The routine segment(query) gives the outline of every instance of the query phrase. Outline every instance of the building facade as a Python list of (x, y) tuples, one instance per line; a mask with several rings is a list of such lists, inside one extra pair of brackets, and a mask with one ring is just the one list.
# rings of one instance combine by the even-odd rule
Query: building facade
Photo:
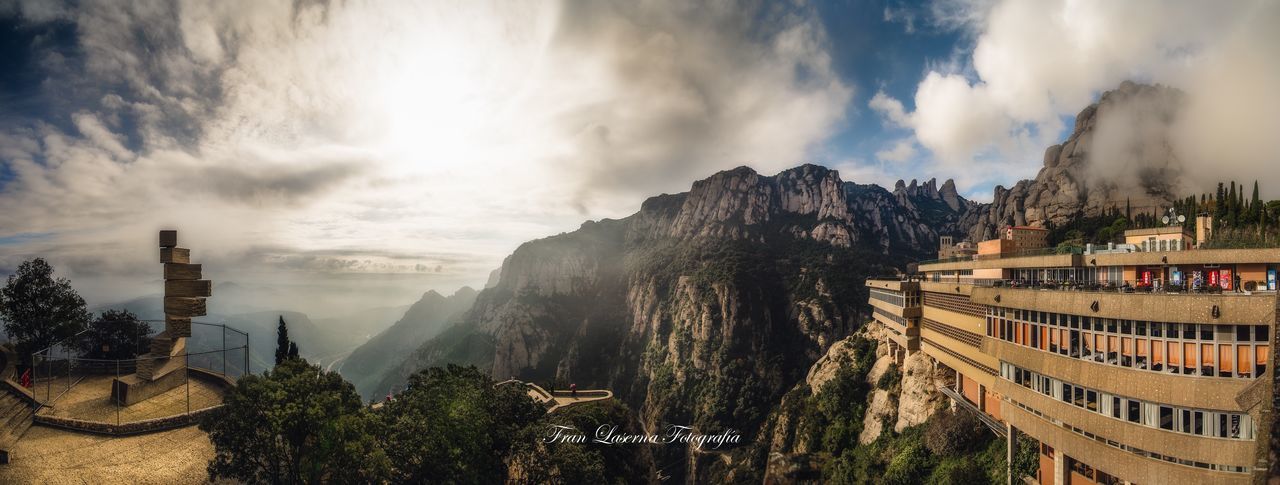
[(1277, 303), (1275, 277), (1280, 261), (1280, 249), (1172, 250), (1167, 243), (1143, 250), (1092, 254), (1030, 254), (1005, 251), (993, 257), (920, 263), (918, 281), (869, 281), (874, 318), (901, 335), (895, 346), (905, 352), (922, 351), (955, 373), (956, 389), (945, 390), (957, 403), (1038, 442), (1041, 484), (1146, 483), (1260, 483), (1267, 474), (1267, 447), (1272, 396), (1270, 375)]

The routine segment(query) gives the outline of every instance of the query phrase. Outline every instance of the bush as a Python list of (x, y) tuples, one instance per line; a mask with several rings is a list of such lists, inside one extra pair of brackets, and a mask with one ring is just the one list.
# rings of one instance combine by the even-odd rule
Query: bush
[(109, 359), (130, 359), (149, 352), (151, 327), (148, 323), (138, 320), (136, 316), (127, 310), (107, 310), (91, 323), (80, 339), (79, 344), (81, 355), (86, 358)]
[(878, 389), (887, 391), (896, 388), (899, 384), (901, 380), (901, 374), (896, 365), (889, 366), (888, 370), (878, 379), (876, 386)]
[(934, 453), (944, 457), (953, 457), (973, 451), (981, 442), (987, 431), (983, 429), (981, 423), (971, 414), (967, 412), (956, 412), (945, 410), (936, 415), (929, 422), (925, 431), (924, 438), (925, 446)]
[(890, 462), (884, 474), (882, 483), (886, 485), (912, 485), (922, 483), (932, 466), (931, 459), (926, 449), (918, 443), (911, 443), (897, 454)]
[(934, 470), (929, 479), (929, 483), (935, 485), (970, 485), (988, 482), (988, 477), (976, 460), (964, 458), (954, 458), (942, 461)]

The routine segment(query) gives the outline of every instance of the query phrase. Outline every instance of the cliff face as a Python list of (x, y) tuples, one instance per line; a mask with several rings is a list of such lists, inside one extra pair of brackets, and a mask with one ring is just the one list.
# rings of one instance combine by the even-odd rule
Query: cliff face
[[(932, 254), (939, 234), (963, 234), (979, 206), (956, 195), (953, 183), (901, 183), (894, 190), (842, 181), (836, 171), (808, 164), (767, 177), (743, 166), (695, 183), (688, 193), (651, 197), (637, 213), (624, 219), (589, 222), (576, 231), (526, 243), (505, 260), (495, 285), (482, 291), (462, 321), (416, 350), (402, 365), (386, 374), (379, 387), (394, 387), (417, 368), (451, 362), (477, 364), (497, 377), (609, 388), (635, 411), (643, 427), (659, 431), (669, 424), (691, 424), (703, 430), (736, 429), (749, 441), (783, 394), (805, 379), (807, 369), (834, 343), (851, 334), (865, 319), (865, 277), (891, 273), (911, 258)], [(684, 464), (678, 475), (714, 480), (732, 474), (731, 463), (755, 458), (731, 453), (712, 456), (670, 446), (654, 458)]]
[(1103, 93), (1098, 102), (1085, 108), (1077, 115), (1073, 131), (1063, 143), (1047, 147), (1042, 167), (1035, 179), (1019, 181), (1011, 188), (996, 186), (992, 203), (986, 206), (969, 231), (969, 240), (978, 241), (994, 238), (1000, 227), (1006, 225), (1029, 225), (1044, 227), (1048, 224), (1062, 225), (1079, 216), (1097, 216), (1110, 207), (1123, 208), (1129, 203), (1135, 212), (1147, 212), (1171, 205), (1179, 193), (1184, 193), (1181, 164), (1172, 150), (1168, 137), (1182, 101), (1182, 92), (1170, 88), (1125, 82), (1117, 89)]

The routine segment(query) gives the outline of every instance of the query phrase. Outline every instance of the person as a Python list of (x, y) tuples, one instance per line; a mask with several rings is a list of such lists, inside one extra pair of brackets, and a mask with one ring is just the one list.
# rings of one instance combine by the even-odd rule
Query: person
[(576, 398), (576, 383), (572, 383), (570, 387), (571, 393), (571, 397)]
[(1233, 285), (1235, 292), (1242, 292), (1241, 285), (1241, 278), (1238, 273), (1233, 276)]

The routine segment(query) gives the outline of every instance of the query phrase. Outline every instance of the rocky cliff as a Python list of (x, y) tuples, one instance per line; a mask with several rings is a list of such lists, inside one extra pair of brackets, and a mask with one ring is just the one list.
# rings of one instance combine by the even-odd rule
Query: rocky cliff
[[(785, 393), (804, 380), (810, 366), (865, 321), (865, 277), (893, 273), (911, 259), (933, 254), (939, 234), (963, 235), (979, 206), (958, 196), (951, 182), (899, 183), (894, 190), (842, 181), (836, 171), (806, 164), (769, 177), (742, 166), (696, 182), (688, 193), (652, 197), (628, 218), (586, 223), (576, 231), (524, 244), (505, 260), (495, 285), (482, 291), (462, 321), (416, 350), (403, 365), (387, 374), (379, 387), (396, 386), (413, 370), (449, 362), (477, 364), (499, 378), (517, 377), (553, 385), (608, 388), (636, 412), (643, 426), (656, 431), (671, 423), (690, 424), (707, 431), (734, 428), (750, 440)], [(745, 469), (734, 464), (761, 459), (744, 451), (711, 455), (669, 446), (654, 458), (678, 476), (708, 480), (728, 477)]]
[(1062, 225), (1079, 216), (1095, 216), (1112, 207), (1123, 208), (1129, 203), (1135, 212), (1148, 212), (1170, 206), (1181, 194), (1189, 192), (1183, 185), (1181, 163), (1174, 152), (1169, 137), (1184, 95), (1176, 89), (1125, 82), (1117, 89), (1105, 92), (1097, 102), (1083, 109), (1076, 117), (1073, 131), (1063, 143), (1045, 149), (1043, 164), (1035, 179), (1019, 181), (1010, 188), (995, 187), (993, 202), (983, 208), (969, 232), (970, 241), (979, 241), (995, 237), (999, 228), (1005, 225), (1029, 225), (1045, 227), (1049, 224)]

